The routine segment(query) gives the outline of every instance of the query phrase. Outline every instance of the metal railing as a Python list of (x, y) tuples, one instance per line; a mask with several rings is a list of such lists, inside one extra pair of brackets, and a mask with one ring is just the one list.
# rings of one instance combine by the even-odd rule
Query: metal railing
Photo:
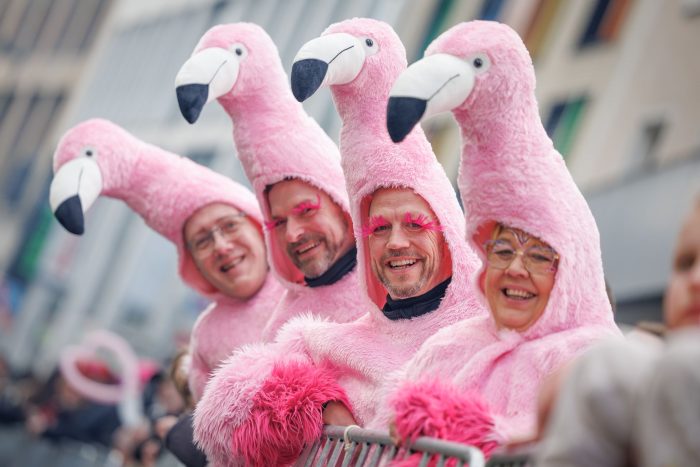
[(421, 454), (419, 466), (435, 465), (439, 467), (446, 465), (446, 461), (452, 461), (449, 465), (476, 467), (483, 467), (485, 463), (483, 454), (479, 449), (472, 446), (425, 437), (420, 438), (409, 446), (398, 447), (387, 433), (365, 429), (355, 426), (346, 427), (334, 426), (325, 426), (321, 438), (305, 449), (295, 465), (296, 467), (347, 466), (371, 467), (388, 464), (392, 461), (399, 461), (413, 455)]

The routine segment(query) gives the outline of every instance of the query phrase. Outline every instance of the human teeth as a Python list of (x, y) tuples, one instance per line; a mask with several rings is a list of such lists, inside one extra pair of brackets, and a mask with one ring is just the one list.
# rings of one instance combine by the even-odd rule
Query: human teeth
[(223, 272), (227, 272), (243, 261), (243, 257), (241, 257), (229, 263), (222, 266), (221, 265), (221, 269)]
[(416, 260), (401, 260), (397, 261), (390, 261), (389, 264), (392, 267), (398, 267), (407, 266), (415, 264)]
[(315, 247), (319, 245), (319, 243), (313, 243), (304, 248), (298, 250), (298, 254), (301, 254), (306, 252)]
[(506, 296), (511, 297), (521, 298), (525, 298), (525, 299), (534, 297), (535, 295), (529, 292), (521, 290), (513, 289), (506, 289), (505, 292)]

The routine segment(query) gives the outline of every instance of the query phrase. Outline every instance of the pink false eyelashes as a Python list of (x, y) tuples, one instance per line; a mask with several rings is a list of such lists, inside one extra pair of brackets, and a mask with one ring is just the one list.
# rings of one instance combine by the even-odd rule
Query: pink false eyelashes
[(369, 220), (369, 224), (362, 227), (362, 236), (367, 237), (374, 233), (378, 228), (388, 226), (390, 225), (386, 219), (382, 216), (372, 216)]
[[(298, 205), (291, 209), (291, 214), (298, 216), (304, 215), (310, 211), (315, 211), (319, 209), (321, 205), (320, 195), (317, 194), (315, 203), (308, 200), (305, 200), (299, 203)], [(277, 219), (273, 220), (264, 222), (264, 226), (266, 230), (273, 230), (279, 225), (284, 222), (284, 219)]]
[[(428, 230), (436, 232), (440, 232), (444, 229), (436, 220), (430, 220), (425, 214), (420, 214), (415, 217), (410, 213), (406, 212), (403, 219), (403, 224), (407, 231), (412, 232)], [(387, 227), (391, 225), (381, 214), (380, 216), (371, 216), (368, 225), (362, 227), (362, 233), (363, 237), (367, 237), (378, 232), (376, 230), (382, 227)]]
[(303, 201), (293, 208), (291, 211), (293, 214), (298, 215), (303, 214), (309, 210), (319, 210), (321, 203), (320, 197), (317, 193), (316, 198), (316, 202), (315, 204), (307, 200)]

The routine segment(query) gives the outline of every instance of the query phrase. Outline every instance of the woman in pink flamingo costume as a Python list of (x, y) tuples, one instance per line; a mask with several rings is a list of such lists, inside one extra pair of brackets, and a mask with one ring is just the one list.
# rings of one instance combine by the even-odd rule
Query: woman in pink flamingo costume
[[(250, 23), (235, 23), (213, 27), (203, 35), (189, 60), (183, 65), (176, 78), (178, 100), (184, 117), (191, 123), (195, 122), (205, 104), (216, 99), (231, 118), (233, 125), (233, 137), (239, 158), (256, 195), (267, 223), (272, 221), (268, 199), (268, 189), (279, 182), (292, 179), (303, 181), (325, 192), (350, 221), (348, 201), (337, 147), (293, 97), (275, 44), (261, 27)], [(276, 241), (272, 232), (266, 230), (266, 239), (269, 259), (272, 269), (287, 290), (263, 333), (266, 339), (272, 340), (279, 328), (291, 318), (302, 313), (310, 313), (335, 322), (347, 322), (359, 317), (365, 309), (358, 300), (359, 288), (356, 267), (333, 284), (310, 288), (305, 282), (303, 275)]]
[(184, 240), (183, 228), (190, 217), (200, 209), (212, 203), (221, 203), (233, 206), (243, 212), (262, 231), (262, 218), (253, 194), (243, 186), (205, 167), (140, 140), (108, 120), (94, 119), (80, 123), (66, 132), (60, 141), (54, 155), (54, 176), (50, 191), (51, 203), (57, 219), (72, 233), (83, 234), (83, 216), (99, 195), (120, 199), (142, 217), (151, 228), (172, 242), (177, 249), (180, 275), (189, 286), (214, 302), (197, 318), (190, 339), (191, 365), (188, 378), (194, 399), (198, 400), (211, 373), (233, 350), (245, 344), (260, 341), (263, 329), (283, 291), (282, 287), (272, 275), (268, 274), (257, 293), (247, 300), (232, 297), (217, 290), (199, 271)]
[[(493, 236), (496, 224), (523, 231), (549, 244), (559, 255), (553, 286), (541, 317), (523, 331), (499, 327), (490, 315), (454, 324), (433, 336), (404, 369), (403, 379), (409, 381), (394, 399), (398, 434), (406, 439), (424, 435), (477, 444), (488, 454), (497, 444), (531, 434), (535, 430), (537, 393), (542, 380), (603, 338), (619, 335), (605, 290), (598, 230), (587, 204), (541, 124), (535, 94), (535, 74), (529, 54), (518, 35), (506, 25), (493, 22), (475, 21), (457, 25), (437, 38), (426, 50), (425, 58), (410, 66), (394, 84), (388, 106), (388, 130), (395, 142), (403, 139), (420, 119), (451, 109), (461, 128), (463, 143), (459, 184), (466, 215), (468, 240), (485, 260), (484, 244)], [(485, 299), (483, 282), (486, 267), (474, 275), (472, 287)]]
[[(390, 25), (370, 19), (354, 19), (330, 26), (321, 37), (306, 44), (297, 56), (302, 60), (331, 56), (351, 46), (356, 48), (353, 54), (333, 62), (340, 68), (328, 67), (328, 79), (317, 75), (318, 67), (293, 68), (292, 86), (296, 93), (300, 87), (314, 92), (320, 83), (329, 84), (343, 121), (341, 151), (358, 246), (359, 275), (367, 313), (355, 322), (342, 324), (304, 318), (294, 320), (284, 327), (273, 344), (251, 347), (235, 354), (215, 375), (195, 415), (195, 436), (215, 465), (284, 465), (295, 461), (306, 443), (313, 442), (320, 434), (322, 426), (322, 405), (329, 401), (340, 401), (349, 408), (358, 424), (371, 428), (380, 426), (376, 421), (388, 418), (382, 412), (388, 408), (377, 405), (377, 394), (386, 376), (406, 362), (426, 339), (442, 327), (471, 316), (486, 313), (467, 286), (470, 277), (476, 272), (478, 260), (463, 241), (464, 233), (463, 215), (444, 171), (435, 159), (428, 143), (422, 135), (415, 135), (403, 145), (397, 146), (390, 141), (384, 127), (385, 106), (391, 84), (406, 65), (405, 50)], [(388, 293), (370, 268), (367, 237), (363, 233), (368, 229), (368, 211), (372, 195), (382, 188), (409, 188), (426, 200), (439, 222), (452, 262), (452, 280), (436, 309), (411, 319), (389, 319), (382, 311)], [(344, 84), (333, 82), (337, 76), (343, 76)]]

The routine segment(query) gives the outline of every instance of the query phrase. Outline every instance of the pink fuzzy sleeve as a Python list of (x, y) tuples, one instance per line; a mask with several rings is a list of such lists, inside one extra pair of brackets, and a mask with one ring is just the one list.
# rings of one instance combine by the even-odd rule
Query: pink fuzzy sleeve
[(346, 395), (336, 381), (335, 376), (328, 368), (295, 362), (276, 365), (271, 374), (256, 397), (249, 418), (233, 433), (232, 442), (248, 465), (283, 465), (293, 462), (300, 454), (305, 445), (314, 441), (320, 436), (323, 423), (322, 418), (322, 404), (331, 400), (339, 401), (351, 408)]
[(210, 376), (211, 370), (201, 357), (197, 351), (192, 354), (191, 366), (188, 373), (188, 385), (194, 401), (197, 402), (201, 399), (206, 384)]
[(403, 385), (391, 402), (396, 414), (395, 424), (397, 433), (401, 439), (412, 441), (422, 436), (433, 437), (467, 444), (480, 448), (487, 458), (498, 445), (495, 422), (488, 407), (479, 394), (472, 392), (459, 392), (453, 387), (434, 380), (416, 383), (407, 383)]
[(338, 400), (350, 407), (347, 397), (336, 381), (334, 372), (322, 365), (315, 365), (304, 353), (292, 351), (288, 346), (274, 345), (259, 345), (245, 348), (237, 352), (224, 364), (215, 371), (195, 411), (194, 425), (195, 441), (204, 451), (212, 465), (222, 466), (237, 465), (282, 465), (292, 462), (300, 453), (306, 443), (311, 442), (320, 436), (322, 425), (321, 405), (328, 400)]

